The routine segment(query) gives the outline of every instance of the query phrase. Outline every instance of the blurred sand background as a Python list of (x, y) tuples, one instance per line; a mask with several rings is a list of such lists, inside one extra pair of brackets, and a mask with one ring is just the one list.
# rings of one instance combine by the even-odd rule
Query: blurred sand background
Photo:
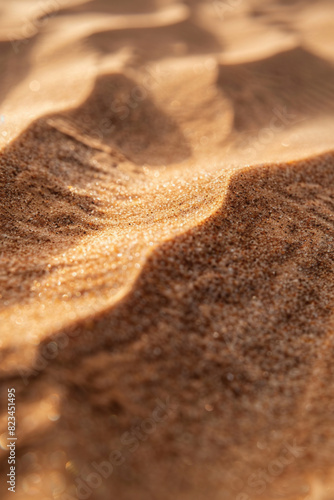
[[(168, 500), (334, 499), (334, 391), (333, 346), (334, 269), (333, 254), (334, 222), (334, 5), (332, 1), (282, 0), (81, 0), (0, 1), (0, 190), (1, 236), (0, 260), (1, 398), (0, 431), (1, 499), (12, 498), (7, 489), (7, 387), (15, 387), (17, 395), (17, 499)], [(98, 485), (92, 480), (93, 464), (106, 461), (114, 449), (124, 457)], [(154, 420), (158, 401), (167, 401), (163, 420)]]

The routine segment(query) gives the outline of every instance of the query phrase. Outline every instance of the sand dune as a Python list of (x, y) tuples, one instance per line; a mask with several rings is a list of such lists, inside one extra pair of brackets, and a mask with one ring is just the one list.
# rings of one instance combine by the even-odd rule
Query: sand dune
[[(176, 123), (161, 111), (157, 107), (148, 97), (146, 90), (133, 81), (121, 74), (114, 74), (101, 77), (96, 83), (92, 94), (82, 106), (64, 115), (59, 123), (56, 118), (50, 122), (65, 132), (94, 148), (105, 150), (109, 153), (113, 151), (120, 153), (135, 164), (144, 165), (176, 163), (187, 158), (190, 154), (190, 150), (185, 138)], [(131, 144), (128, 139), (130, 133), (132, 138)], [(92, 135), (94, 143), (89, 141)]]
[(221, 65), (219, 71), (218, 84), (233, 102), (234, 116), (234, 126), (237, 131), (258, 131), (259, 128), (267, 126), (272, 118), (276, 108), (276, 114), (285, 110), (286, 115), (281, 126), (287, 128), (297, 122), (317, 116), (332, 116), (333, 112), (334, 80), (334, 67), (331, 63), (316, 56), (301, 47), (297, 47), (289, 51), (281, 52), (263, 60), (235, 65)]
[(39, 5), (16, 1), (2, 4), (0, 111), (0, 204), (1, 238), (0, 254), (1, 382), (1, 498), (11, 498), (7, 486), (7, 387), (15, 387), (17, 398), (17, 499), (186, 499), (246, 500), (275, 498), (325, 500), (333, 499), (333, 345), (334, 131), (333, 9), (331, 2), (261, 0), (175, 1), (55, 1)]

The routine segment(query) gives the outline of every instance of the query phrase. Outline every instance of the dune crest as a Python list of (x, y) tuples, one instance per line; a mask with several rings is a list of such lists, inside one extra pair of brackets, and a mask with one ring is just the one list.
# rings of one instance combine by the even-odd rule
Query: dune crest
[[(333, 470), (333, 426), (334, 190), (334, 76), (330, 1), (216, 0), (75, 1), (53, 0), (46, 4), (16, 1), (0, 4), (3, 22), (0, 31), (2, 78), (0, 82), (0, 312), (1, 394), (0, 469), (5, 479), (7, 472), (7, 387), (15, 387), (17, 398), (17, 500), (104, 500), (116, 497), (122, 500), (244, 500), (282, 498), (289, 500), (332, 500), (334, 493)], [(7, 500), (11, 494), (2, 480), (0, 497)]]

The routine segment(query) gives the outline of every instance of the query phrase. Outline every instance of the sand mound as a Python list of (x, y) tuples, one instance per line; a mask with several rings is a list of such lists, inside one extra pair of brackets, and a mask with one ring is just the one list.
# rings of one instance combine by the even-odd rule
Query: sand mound
[[(314, 55), (301, 47), (298, 47), (287, 51), (279, 53), (265, 59), (247, 63), (232, 65), (221, 65), (219, 71), (218, 84), (233, 102), (234, 116), (234, 127), (239, 132), (257, 130), (262, 127), (268, 126), (276, 109), (276, 115), (280, 113), (284, 116), (282, 126), (294, 126), (297, 122), (317, 116), (333, 115), (334, 77), (334, 68), (333, 64)], [(280, 118), (276, 116), (276, 122)]]
[[(27, 1), (22, 9), (23, 21), (17, 19), (17, 1), (3, 6), (1, 67), (6, 75), (0, 84), (1, 103), (0, 202), (1, 229), (0, 274), (2, 429), (0, 436), (2, 476), (8, 474), (6, 388), (15, 386), (17, 398), (17, 499), (177, 499), (289, 499), (330, 500), (333, 496), (333, 394), (332, 341), (334, 204), (333, 107), (333, 59), (328, 55), (333, 33), (326, 28), (333, 9), (330, 2), (266, 2), (144, 1), (108, 2), (98, 0), (86, 2), (57, 2), (42, 10)], [(10, 498), (5, 479), (0, 485), (1, 498)]]

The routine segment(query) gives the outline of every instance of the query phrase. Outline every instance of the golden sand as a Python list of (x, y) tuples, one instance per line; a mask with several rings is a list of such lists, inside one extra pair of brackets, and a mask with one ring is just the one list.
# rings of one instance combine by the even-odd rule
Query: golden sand
[(236, 0), (81, 1), (2, 2), (0, 38), (1, 48), (0, 179), (1, 242), (0, 254), (1, 376), (1, 498), (12, 498), (7, 483), (7, 387), (16, 388), (17, 466), (16, 499), (169, 500), (334, 499), (333, 377), (334, 237), (334, 50), (333, 2)]

